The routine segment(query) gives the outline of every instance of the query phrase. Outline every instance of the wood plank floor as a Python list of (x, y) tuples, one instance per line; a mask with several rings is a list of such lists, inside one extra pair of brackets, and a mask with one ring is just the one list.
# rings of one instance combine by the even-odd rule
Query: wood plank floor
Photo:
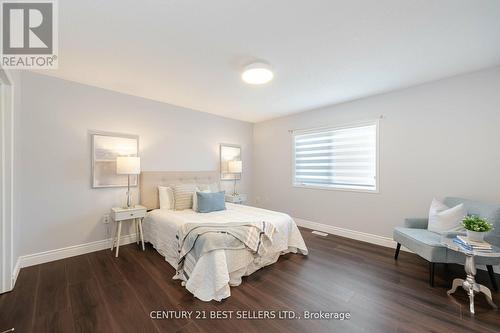
[[(281, 257), (276, 264), (262, 269), (244, 279), (241, 286), (232, 288), (232, 297), (222, 302), (202, 302), (193, 298), (178, 282), (171, 279), (175, 272), (150, 245), (143, 253), (134, 243), (120, 248), (120, 257), (116, 258), (107, 250), (22, 269), (14, 290), (0, 296), (0, 332), (14, 326), (16, 332), (283, 332), (482, 332), (500, 332), (500, 313), (490, 308), (481, 295), (476, 297), (476, 316), (471, 316), (468, 311), (468, 298), (460, 288), (453, 297), (445, 295), (453, 278), (464, 276), (463, 267), (457, 265), (437, 266), (435, 288), (428, 287), (428, 267), (426, 262), (415, 255), (402, 252), (397, 263), (393, 258), (393, 250), (336, 236), (323, 237), (314, 235), (307, 229), (301, 229), (311, 254), (307, 257), (291, 254)], [(154, 310), (229, 310), (292, 310), (300, 314), (304, 311), (349, 311), (352, 319), (343, 321), (327, 320), (265, 320), (183, 319), (151, 320), (148, 314)], [(478, 281), (490, 287), (487, 274), (479, 271)], [(500, 305), (500, 293), (493, 293), (494, 300)]]

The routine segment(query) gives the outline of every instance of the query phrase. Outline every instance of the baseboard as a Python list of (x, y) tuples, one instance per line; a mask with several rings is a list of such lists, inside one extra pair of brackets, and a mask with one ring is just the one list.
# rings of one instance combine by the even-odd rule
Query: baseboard
[[(110, 248), (111, 244), (111, 238), (108, 239), (61, 248), (38, 253), (20, 256), (16, 264), (17, 270), (14, 271), (16, 279), (19, 271), (22, 268), (44, 263), (71, 257)], [(136, 233), (120, 237), (120, 245), (124, 245), (136, 242)]]
[[(339, 236), (361, 241), (382, 246), (391, 248), (395, 248), (397, 243), (393, 239), (386, 237), (368, 233), (333, 226), (311, 221), (299, 218), (294, 218), (295, 222), (300, 226)], [(408, 252), (410, 250), (404, 249)]]
[(21, 268), (21, 262), (20, 258), (18, 258), (15, 265), (13, 269), (12, 276), (12, 286), (14, 289), (15, 283), (19, 274), (19, 272)]

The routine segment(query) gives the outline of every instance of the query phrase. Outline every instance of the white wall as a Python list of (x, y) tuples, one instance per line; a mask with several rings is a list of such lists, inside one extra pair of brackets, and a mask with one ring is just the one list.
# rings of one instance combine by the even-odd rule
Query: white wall
[[(244, 172), (240, 188), (242, 193), (249, 193), (252, 176), (252, 124), (220, 117), (183, 108), (32, 73), (22, 73), (22, 112), (18, 120), (16, 153), (19, 153), (16, 163), (18, 201), (17, 218), (22, 221), (19, 255), (23, 255), (101, 240), (109, 237), (107, 227), (100, 222), (103, 214), (108, 213), (111, 207), (124, 204), (126, 189), (91, 189), (91, 171), (89, 130), (99, 130), (113, 132), (136, 134), (140, 136), (140, 150), (142, 169), (146, 171), (184, 171), (217, 170), (219, 143), (232, 143), (242, 145)], [(226, 183), (226, 188), (231, 189), (232, 183)]]
[[(286, 212), (295, 217), (338, 227), (384, 236), (391, 237), (393, 227), (401, 225), (405, 217), (425, 217), (432, 198), (450, 195), (500, 203), (500, 67), (492, 69), (435, 82), (326, 108), (259, 123), (254, 126), (254, 175), (253, 194), (259, 206)], [(292, 151), (290, 129), (311, 128), (374, 119), (384, 114), (384, 119), (380, 121), (380, 193), (376, 194), (296, 188), (292, 187)]]

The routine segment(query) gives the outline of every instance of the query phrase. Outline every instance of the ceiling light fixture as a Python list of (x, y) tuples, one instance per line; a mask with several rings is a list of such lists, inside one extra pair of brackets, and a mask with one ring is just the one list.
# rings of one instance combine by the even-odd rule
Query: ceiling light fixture
[(269, 82), (273, 79), (274, 75), (270, 65), (264, 63), (258, 62), (260, 63), (253, 63), (245, 67), (241, 77), (243, 81), (249, 84), (258, 85), (264, 84)]

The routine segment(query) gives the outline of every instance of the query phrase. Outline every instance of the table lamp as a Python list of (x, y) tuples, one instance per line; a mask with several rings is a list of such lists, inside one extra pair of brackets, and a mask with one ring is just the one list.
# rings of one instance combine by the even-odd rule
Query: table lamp
[(132, 208), (132, 201), (130, 187), (130, 175), (136, 175), (140, 174), (140, 157), (120, 156), (116, 160), (116, 173), (120, 175), (124, 174), (128, 176), (127, 204), (127, 208)]
[(237, 174), (241, 175), (242, 171), (242, 161), (240, 160), (233, 160), (228, 162), (228, 172), (234, 175), (234, 185), (233, 196), (238, 195), (237, 191), (236, 190)]

